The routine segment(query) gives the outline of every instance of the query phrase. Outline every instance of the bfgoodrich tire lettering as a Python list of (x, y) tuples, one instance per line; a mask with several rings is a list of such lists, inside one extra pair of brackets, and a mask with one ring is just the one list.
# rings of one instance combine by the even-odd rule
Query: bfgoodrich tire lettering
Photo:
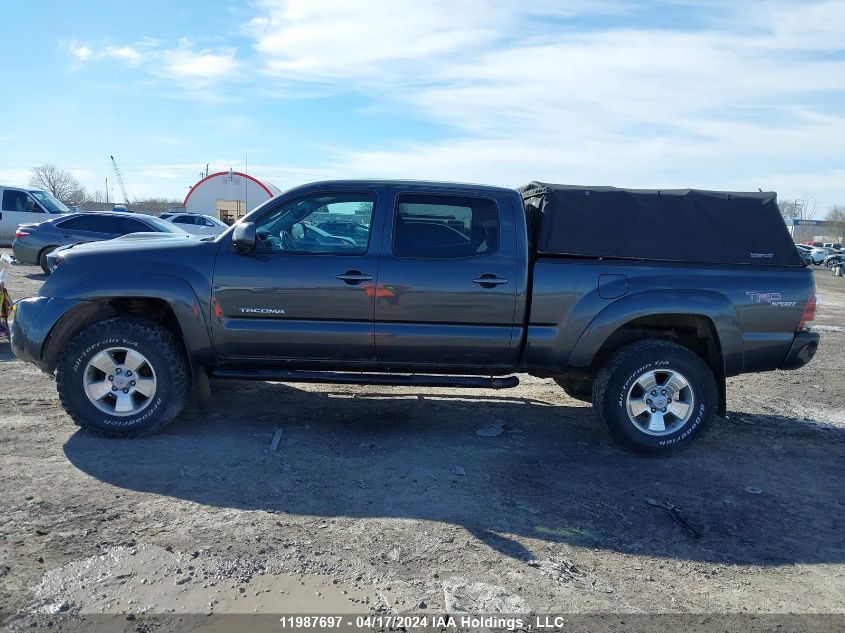
[[(698, 355), (685, 347), (666, 341), (647, 340), (634, 343), (619, 350), (602, 368), (595, 382), (593, 394), (593, 404), (597, 414), (606, 424), (612, 437), (624, 446), (636, 452), (654, 455), (667, 454), (687, 447), (705, 431), (714, 417), (718, 399), (716, 383), (712, 371)], [(655, 390), (642, 394), (642, 387), (633, 385), (644, 376), (656, 376)], [(661, 387), (674, 376), (681, 376), (669, 391), (668, 404), (665, 393), (661, 396)], [(671, 413), (673, 391), (678, 391), (677, 415)], [(632, 408), (631, 403), (647, 399), (648, 405), (640, 404), (645, 409)], [(660, 418), (656, 424), (649, 424), (649, 418), (656, 413)], [(655, 392), (661, 402), (652, 402), (650, 394)], [(667, 422), (664, 426), (661, 411), (666, 411)], [(639, 411), (643, 411), (639, 418), (632, 415)]]
[[(190, 372), (181, 344), (170, 331), (151, 321), (129, 317), (118, 317), (92, 324), (77, 334), (60, 357), (56, 373), (57, 390), (63, 407), (77, 425), (86, 430), (102, 435), (117, 437), (138, 437), (156, 432), (176, 417), (183, 407), (190, 387)], [(139, 397), (140, 404), (137, 409), (120, 413), (110, 413), (97, 406), (90, 400), (85, 388), (86, 372), (90, 370), (92, 360), (111, 350), (125, 350), (142, 356), (147, 363), (148, 371), (155, 374), (155, 391), (145, 400)]]

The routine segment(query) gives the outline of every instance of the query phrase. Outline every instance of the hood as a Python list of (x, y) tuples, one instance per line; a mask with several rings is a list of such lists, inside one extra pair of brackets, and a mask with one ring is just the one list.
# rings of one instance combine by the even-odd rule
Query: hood
[(203, 237), (186, 234), (140, 233), (105, 241), (74, 245), (56, 250), (55, 270), (46, 281), (41, 290), (41, 295), (71, 298), (67, 293), (72, 288), (84, 287), (86, 279), (97, 277), (117, 277), (166, 275), (188, 279), (211, 277), (213, 261), (220, 244), (215, 241), (205, 241)]
[(154, 248), (159, 245), (176, 246), (183, 246), (187, 243), (192, 243), (200, 241), (208, 236), (195, 235), (184, 233), (139, 232), (125, 235), (109, 240), (72, 244), (59, 248), (64, 259), (71, 250), (74, 254), (81, 253), (110, 253), (132, 251), (148, 248)]

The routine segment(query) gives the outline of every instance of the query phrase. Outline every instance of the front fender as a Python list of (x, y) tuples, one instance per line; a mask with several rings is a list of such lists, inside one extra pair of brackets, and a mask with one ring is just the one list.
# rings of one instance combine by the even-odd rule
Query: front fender
[(208, 306), (200, 301), (192, 286), (185, 279), (163, 274), (142, 274), (122, 273), (118, 275), (105, 275), (83, 278), (61, 286), (62, 299), (78, 302), (96, 303), (115, 298), (150, 298), (164, 300), (172, 309), (182, 333), (185, 347), (191, 361), (201, 364), (209, 362), (213, 359), (213, 350), (209, 328), (205, 316)]
[(597, 353), (613, 333), (635, 319), (656, 315), (680, 314), (706, 317), (711, 321), (715, 329), (724, 362), (725, 375), (734, 375), (742, 372), (744, 360), (742, 335), (735, 307), (727, 297), (717, 292), (696, 290), (656, 290), (629, 295), (612, 302), (594, 317), (578, 339), (567, 364), (572, 367), (579, 368), (589, 367)]

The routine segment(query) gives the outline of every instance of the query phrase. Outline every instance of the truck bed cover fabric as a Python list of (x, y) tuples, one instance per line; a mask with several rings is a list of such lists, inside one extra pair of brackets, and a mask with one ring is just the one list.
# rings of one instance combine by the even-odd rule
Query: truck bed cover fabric
[(530, 221), (534, 248), (540, 254), (707, 263), (803, 266), (780, 213), (774, 192), (743, 193), (696, 190), (637, 190), (608, 187), (588, 187), (532, 182), (520, 189)]

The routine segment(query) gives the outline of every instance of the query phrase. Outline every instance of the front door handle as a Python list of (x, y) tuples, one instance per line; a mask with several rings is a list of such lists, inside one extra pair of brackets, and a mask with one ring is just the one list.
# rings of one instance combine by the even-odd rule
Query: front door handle
[(473, 282), (482, 286), (486, 288), (492, 288), (496, 286), (509, 283), (507, 279), (500, 278), (495, 275), (491, 274), (485, 274), (480, 277), (473, 279)]
[(364, 281), (372, 280), (372, 275), (364, 274), (357, 270), (349, 270), (344, 273), (336, 276), (337, 279), (341, 280), (350, 285), (357, 285)]

